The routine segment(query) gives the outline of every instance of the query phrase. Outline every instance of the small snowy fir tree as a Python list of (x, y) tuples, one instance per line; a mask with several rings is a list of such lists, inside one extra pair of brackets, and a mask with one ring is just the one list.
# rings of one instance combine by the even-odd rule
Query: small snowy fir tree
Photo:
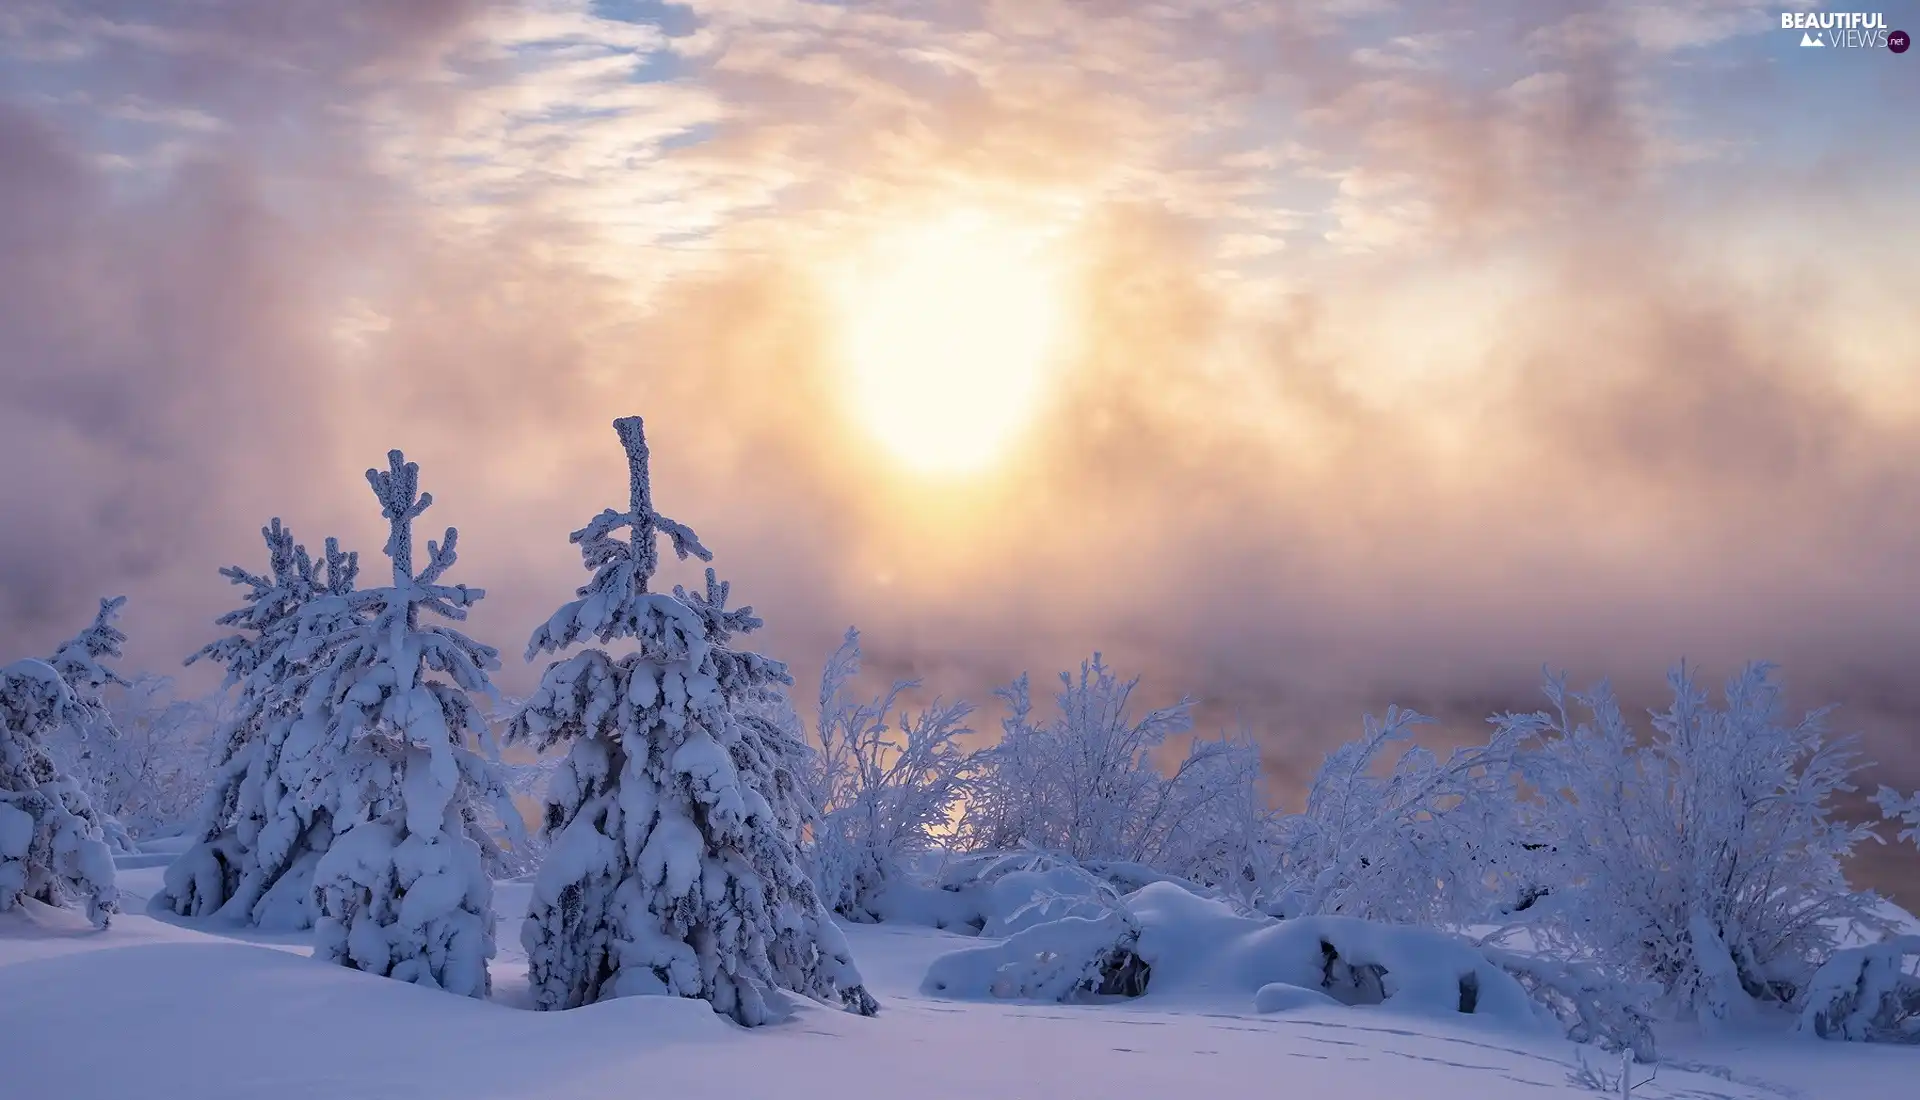
[(508, 736), (542, 750), (570, 746), (548, 794), (544, 825), (551, 852), (536, 881), (523, 936), (535, 1002), (542, 1009), (565, 1009), (624, 995), (673, 995), (706, 1000), (720, 1013), (750, 1027), (785, 1015), (784, 988), (869, 1016), (878, 1010), (800, 861), (796, 835), (802, 800), (790, 732), (766, 717), (767, 691), (788, 681), (783, 664), (729, 647), (730, 636), (759, 627), (749, 608), (726, 610), (727, 587), (708, 570), (705, 594), (649, 592), (660, 533), (670, 538), (679, 557), (712, 558), (691, 530), (653, 511), (642, 420), (630, 416), (613, 424), (629, 457), (630, 505), (626, 512), (606, 511), (572, 535), (593, 578), (531, 636), (527, 658), (592, 638), (603, 644), (631, 638), (639, 650), (617, 657), (593, 647), (552, 663)]
[(298, 798), (287, 770), (296, 762), (287, 747), (314, 665), (328, 655), (326, 645), (357, 620), (351, 596), (358, 569), (357, 554), (343, 553), (331, 537), (316, 562), (277, 517), (261, 531), (268, 550), (268, 572), (257, 575), (238, 565), (220, 571), (244, 591), (243, 605), (216, 620), (239, 631), (211, 643), (187, 659), (189, 666), (204, 657), (227, 668), (225, 688), (238, 688), (232, 710), (215, 734), (212, 780), (201, 806), (197, 840), (169, 869), (156, 903), (183, 916), (214, 916), (225, 921), (287, 931), (311, 928), (316, 917), (312, 888), (313, 870), (334, 836), (329, 808)]
[(46, 747), (48, 738), (62, 731), (104, 721), (99, 691), (120, 679), (99, 660), (118, 655), (125, 637), (111, 624), (125, 598), (104, 599), (93, 625), (59, 649), (51, 661), (20, 660), (0, 670), (0, 911), (11, 909), (24, 898), (59, 907), (85, 906), (91, 921), (104, 929), (117, 908), (113, 862), (102, 821), (74, 778), (60, 772)]
[(136, 844), (124, 824), (95, 797), (112, 777), (114, 748), (121, 737), (105, 699), (107, 688), (131, 685), (100, 662), (103, 657), (119, 658), (127, 636), (113, 624), (125, 602), (125, 596), (102, 600), (94, 621), (80, 633), (60, 645), (48, 661), (68, 686), (74, 701), (72, 716), (49, 740), (47, 747), (57, 766), (75, 782), (86, 795), (111, 851), (132, 852)]
[[(493, 800), (503, 821), (517, 822), (509, 793), (495, 766), (468, 743), (492, 749), (489, 727), (472, 694), (498, 699), (486, 673), (499, 665), (496, 651), (446, 626), (423, 625), (422, 612), (460, 621), (484, 591), (439, 581), (456, 560), (457, 530), (448, 528), (440, 545), (428, 541), (428, 565), (415, 571), (412, 526), (433, 500), (418, 490), (418, 466), (390, 451), (389, 469), (366, 474), (391, 528), (385, 551), (392, 563), (392, 585), (336, 598), (356, 611), (317, 643), (326, 654), (303, 695), (299, 717), (288, 734), (293, 795), (326, 809), (336, 834), (314, 869), (316, 957), (360, 970), (483, 999), (490, 991), (488, 963), (495, 951), (488, 839), (475, 804), (481, 797)], [(317, 601), (302, 617), (333, 617), (332, 601)]]

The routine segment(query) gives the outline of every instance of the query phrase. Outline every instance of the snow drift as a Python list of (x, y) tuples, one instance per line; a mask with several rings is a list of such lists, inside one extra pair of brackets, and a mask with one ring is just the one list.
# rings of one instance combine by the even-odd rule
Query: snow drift
[(1427, 1016), (1466, 1017), (1530, 1035), (1558, 1034), (1557, 1024), (1514, 977), (1464, 940), (1443, 933), (1335, 917), (1312, 917), (1278, 922), (1239, 915), (1223, 903), (1197, 896), (1170, 883), (1153, 883), (1097, 916), (1075, 914), (1025, 927), (1002, 942), (951, 953), (934, 961), (921, 988), (924, 994), (959, 999), (1076, 1000), (1120, 991), (1117, 975), (1134, 973), (1145, 996), (1166, 999), (1239, 995), (1256, 1011), (1279, 1011), (1313, 1004), (1375, 1005)]

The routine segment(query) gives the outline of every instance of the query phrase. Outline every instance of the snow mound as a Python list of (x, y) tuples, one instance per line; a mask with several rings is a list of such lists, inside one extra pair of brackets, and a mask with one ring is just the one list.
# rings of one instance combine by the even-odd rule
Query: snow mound
[[(729, 1040), (736, 1031), (701, 1002), (669, 998), (635, 998), (553, 1016), (529, 1013), (324, 964), (289, 951), (209, 939), (202, 942), (151, 943), (65, 954), (0, 965), (0, 1034), (5, 1036), (7, 1095), (91, 1097), (151, 1095), (218, 1097), (264, 1095), (424, 1097), (546, 1095), (569, 1075), (563, 1068), (614, 1048), (630, 1051)], [(109, 1036), (113, 1057), (76, 1057), (76, 1035)], [(308, 1082), (305, 1093), (251, 1088), (247, 1079)], [(542, 1057), (530, 1058), (521, 1053), (529, 1040), (543, 1044)], [(191, 1010), (182, 1011), (182, 990), (194, 990)]]
[(960, 854), (930, 853), (907, 865), (878, 892), (872, 908), (883, 922), (920, 925), (993, 937), (1011, 936), (1039, 924), (1068, 917), (1098, 918), (1122, 896), (1159, 882), (1203, 898), (1212, 893), (1194, 882), (1157, 872), (1140, 864), (1114, 861), (1079, 862), (1047, 852), (1017, 851)]
[(1914, 973), (1914, 960), (1920, 959), (1920, 936), (1902, 934), (1874, 944), (1839, 950), (1814, 974), (1797, 1027), (1802, 1034), (1835, 1039), (1920, 1044), (1920, 977)]
[(1133, 948), (1139, 937), (1139, 926), (1121, 909), (1094, 916), (1069, 916), (1029, 927), (1001, 943), (954, 952), (934, 960), (920, 989), (923, 995), (961, 999), (995, 999), (1033, 1001), (1066, 1001), (1090, 994), (1120, 994), (1128, 972), (1137, 968)]
[(1284, 1012), (1302, 1008), (1338, 1007), (1341, 1003), (1330, 995), (1322, 991), (1284, 983), (1269, 983), (1256, 991), (1254, 1002), (1255, 1011), (1264, 1014)]
[(1323, 916), (1280, 922), (1240, 916), (1223, 903), (1197, 896), (1171, 883), (1153, 883), (1128, 896), (1120, 906), (1098, 916), (1073, 915), (1027, 927), (1000, 943), (951, 953), (933, 961), (921, 988), (924, 994), (958, 999), (1073, 1000), (1092, 994), (1143, 991), (1146, 998), (1214, 999), (1236, 1010), (1276, 1011), (1324, 1004), (1373, 1005), (1422, 1016), (1471, 1020), (1530, 1035), (1556, 1036), (1559, 1027), (1514, 977), (1460, 938), (1428, 930)]
[(1068, 917), (1099, 919), (1110, 907), (1107, 900), (1117, 896), (1110, 887), (1084, 870), (1067, 864), (1041, 870), (1009, 872), (984, 885), (980, 910), (983, 921), (982, 935), (993, 937), (1010, 936), (1038, 925)]

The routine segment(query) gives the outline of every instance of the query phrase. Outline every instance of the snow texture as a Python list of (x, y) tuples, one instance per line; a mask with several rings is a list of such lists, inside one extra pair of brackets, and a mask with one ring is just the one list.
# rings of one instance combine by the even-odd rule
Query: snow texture
[(629, 510), (607, 510), (572, 536), (593, 578), (529, 640), (528, 659), (582, 642), (631, 640), (638, 650), (618, 657), (592, 647), (553, 662), (509, 729), (509, 738), (543, 751), (565, 746), (566, 755), (549, 788), (543, 821), (550, 854), (537, 876), (522, 937), (536, 1005), (560, 1010), (632, 994), (706, 999), (716, 1011), (750, 1027), (780, 1019), (790, 1010), (783, 988), (869, 1016), (878, 1009), (803, 866), (797, 846), (804, 794), (792, 765), (804, 753), (761, 708), (772, 685), (790, 682), (781, 663), (729, 647), (730, 636), (760, 627), (750, 608), (727, 610), (728, 587), (709, 568), (705, 593), (650, 593), (660, 533), (669, 536), (679, 556), (712, 557), (691, 530), (654, 512), (641, 419), (629, 416), (613, 424), (629, 457)]
[(472, 696), (498, 698), (486, 672), (498, 667), (498, 653), (447, 626), (423, 624), (423, 613), (459, 622), (485, 592), (440, 581), (456, 560), (457, 530), (448, 527), (441, 543), (428, 542), (427, 565), (415, 570), (412, 526), (433, 500), (418, 489), (418, 466), (390, 451), (388, 469), (366, 472), (391, 531), (384, 549), (392, 564), (392, 585), (310, 600), (298, 613), (319, 654), (287, 736), (287, 787), (294, 799), (325, 813), (335, 835), (313, 866), (312, 888), (319, 906), (314, 930), (315, 956), (347, 967), (473, 997), (488, 996), (496, 928), (486, 856), (493, 843), (481, 824), (476, 802), (493, 800), (503, 821), (519, 820), (496, 767), (472, 745), (497, 755), (485, 717)]
[[(0, 1095), (88, 1100), (134, 1097), (468, 1100), (577, 1100), (637, 1093), (691, 1099), (909, 1097), (921, 1100), (1048, 1097), (1153, 1100), (1187, 1096), (1416, 1097), (1425, 1100), (1573, 1100), (1595, 1096), (1568, 1082), (1584, 1050), (1559, 1039), (1497, 1032), (1457, 1014), (1441, 1019), (1322, 1004), (1267, 1015), (1248, 1010), (1244, 991), (1188, 1000), (1150, 995), (1077, 1006), (922, 999), (915, 991), (933, 958), (971, 942), (926, 928), (855, 925), (846, 931), (888, 1013), (870, 1021), (803, 1004), (795, 1024), (753, 1033), (731, 1026), (700, 1001), (635, 997), (568, 1014), (516, 1011), (521, 990), (506, 978), (512, 948), (504, 943), (494, 1004), (447, 996), (309, 961), (303, 947), (242, 931), (227, 938), (129, 913), (95, 934), (80, 916), (29, 904), (0, 916)], [(1848, 1043), (1782, 1042), (1743, 1036), (1676, 1043), (1654, 1083), (1631, 1094), (1638, 1100), (1881, 1100), (1911, 1092), (1913, 1052)], [(504, 920), (516, 914), (505, 886), (495, 893)], [(1583, 1053), (1611, 1073), (1617, 1060)], [(128, 888), (145, 889), (144, 872), (132, 872)]]

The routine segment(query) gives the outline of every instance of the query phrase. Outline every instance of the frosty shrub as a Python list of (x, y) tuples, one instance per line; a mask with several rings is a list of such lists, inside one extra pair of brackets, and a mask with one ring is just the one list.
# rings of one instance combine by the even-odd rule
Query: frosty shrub
[(0, 669), (0, 911), (11, 909), (24, 898), (59, 907), (83, 907), (96, 926), (105, 928), (117, 907), (113, 862), (103, 823), (80, 784), (58, 769), (47, 747), (48, 739), (74, 727), (102, 721), (98, 692), (119, 677), (99, 662), (102, 657), (118, 656), (125, 636), (111, 625), (125, 597), (102, 600), (94, 624), (60, 648), (52, 661), (20, 660)]
[(1151, 757), (1167, 738), (1191, 729), (1191, 699), (1133, 718), (1129, 703), (1139, 678), (1121, 682), (1096, 654), (1075, 674), (1061, 673), (1057, 718), (1036, 723), (1026, 676), (996, 693), (1010, 707), (1000, 742), (981, 756), (979, 774), (969, 793), (963, 827), (968, 847), (991, 850), (1030, 848), (1058, 852), (1074, 860), (1135, 863), (1183, 876), (1215, 864), (1230, 878), (1247, 869), (1227, 866), (1249, 850), (1253, 831), (1235, 813), (1264, 813), (1263, 803), (1248, 789), (1258, 778), (1257, 755), (1247, 743), (1230, 740), (1195, 740), (1171, 775), (1161, 774)]
[(1920, 792), (1904, 797), (1891, 788), (1882, 786), (1876, 794), (1875, 802), (1886, 819), (1903, 826), (1895, 838), (1900, 842), (1910, 842), (1920, 848)]
[[(1513, 895), (1519, 852), (1513, 822), (1515, 757), (1525, 736), (1517, 729), (1499, 729), (1485, 745), (1456, 750), (1444, 761), (1425, 748), (1409, 743), (1413, 727), (1431, 720), (1413, 711), (1390, 708), (1383, 722), (1367, 716), (1364, 736), (1329, 753), (1312, 784), (1304, 812), (1284, 817), (1277, 825), (1277, 865), (1264, 907), (1275, 915), (1335, 914), (1373, 920), (1432, 925), (1464, 922), (1480, 918)], [(1379, 774), (1385, 752), (1402, 747), (1391, 771)]]
[(174, 681), (167, 677), (146, 675), (109, 690), (104, 697), (114, 736), (91, 746), (91, 765), (87, 783), (89, 795), (98, 809), (122, 823), (133, 837), (144, 837), (191, 823), (208, 787), (208, 750), (220, 720), (214, 699), (176, 697)]
[(969, 783), (978, 754), (964, 750), (959, 739), (974, 732), (964, 723), (973, 709), (968, 703), (936, 700), (916, 716), (896, 707), (900, 694), (919, 686), (919, 681), (897, 681), (885, 695), (867, 702), (851, 698), (846, 687), (860, 668), (859, 634), (851, 628), (824, 668), (820, 685), (815, 782), (820, 813), (812, 853), (816, 880), (829, 907), (853, 920), (879, 920), (876, 902), (882, 891), (900, 876), (905, 859), (928, 850), (938, 832), (945, 829)]
[(480, 822), (479, 799), (495, 801), (503, 821), (518, 821), (508, 792), (491, 762), (473, 747), (493, 748), (484, 715), (471, 696), (497, 697), (486, 672), (499, 666), (496, 651), (445, 625), (426, 625), (424, 614), (460, 621), (485, 592), (440, 581), (456, 560), (456, 529), (427, 545), (427, 565), (416, 570), (412, 526), (433, 500), (418, 489), (418, 466), (390, 451), (388, 469), (366, 472), (391, 531), (384, 549), (392, 564), (392, 585), (314, 600), (300, 616), (327, 629), (312, 642), (324, 656), (315, 666), (284, 747), (292, 796), (324, 811), (336, 834), (313, 868), (316, 957), (363, 971), (478, 998), (490, 993), (488, 962), (495, 953), (492, 883), (486, 860), (493, 843)]
[(750, 608), (727, 610), (728, 588), (708, 569), (705, 594), (649, 592), (663, 533), (680, 556), (711, 557), (691, 530), (654, 512), (642, 421), (630, 416), (614, 423), (629, 463), (629, 509), (607, 510), (571, 536), (593, 577), (530, 638), (527, 659), (585, 642), (629, 641), (635, 649), (618, 656), (593, 646), (553, 662), (510, 728), (510, 738), (543, 751), (566, 747), (546, 799), (544, 829), (551, 850), (535, 881), (523, 938), (536, 1005), (549, 1010), (571, 1008), (611, 997), (652, 994), (704, 999), (718, 1012), (751, 1027), (785, 1015), (784, 988), (870, 1016), (877, 1008), (801, 862), (797, 833), (805, 792), (791, 766), (802, 754), (764, 709), (771, 686), (788, 681), (783, 664), (729, 646), (730, 636), (760, 627)]
[(226, 668), (224, 688), (233, 693), (229, 710), (214, 733), (210, 753), (211, 774), (198, 811), (194, 842), (171, 866), (154, 904), (184, 916), (207, 917), (278, 930), (310, 929), (317, 915), (312, 886), (314, 867), (334, 839), (332, 807), (303, 798), (296, 788), (315, 765), (292, 737), (315, 670), (361, 622), (363, 609), (352, 600), (359, 561), (328, 538), (322, 558), (316, 561), (277, 517), (261, 531), (268, 551), (268, 571), (256, 574), (236, 564), (220, 572), (242, 590), (242, 605), (215, 620), (237, 631), (209, 644), (188, 658), (187, 665), (205, 658)]
[(1656, 983), (1668, 1010), (1714, 1022), (1739, 1015), (1754, 999), (1793, 1003), (1835, 947), (1838, 929), (1858, 921), (1871, 926), (1870, 896), (1854, 892), (1842, 876), (1841, 860), (1869, 831), (1833, 820), (1833, 800), (1860, 767), (1848, 741), (1829, 738), (1820, 711), (1791, 724), (1782, 721), (1779, 691), (1766, 664), (1750, 665), (1726, 685), (1724, 706), (1714, 707), (1685, 665), (1669, 673), (1673, 703), (1653, 716), (1651, 735), (1638, 742), (1606, 685), (1584, 694), (1569, 691), (1562, 676), (1547, 679), (1548, 713), (1498, 716), (1496, 737), (1524, 736), (1529, 750), (1521, 755), (1530, 796), (1519, 805), (1522, 832), (1545, 845), (1534, 850), (1552, 893), (1536, 908), (1535, 940), (1547, 949), (1587, 957), (1629, 979)]
[(1625, 983), (1590, 965), (1482, 946), (1481, 953), (1520, 983), (1530, 996), (1555, 1016), (1571, 1040), (1580, 1043), (1594, 1043), (1607, 1050), (1628, 1052), (1647, 1063), (1656, 1058), (1652, 1003), (1657, 987)]

